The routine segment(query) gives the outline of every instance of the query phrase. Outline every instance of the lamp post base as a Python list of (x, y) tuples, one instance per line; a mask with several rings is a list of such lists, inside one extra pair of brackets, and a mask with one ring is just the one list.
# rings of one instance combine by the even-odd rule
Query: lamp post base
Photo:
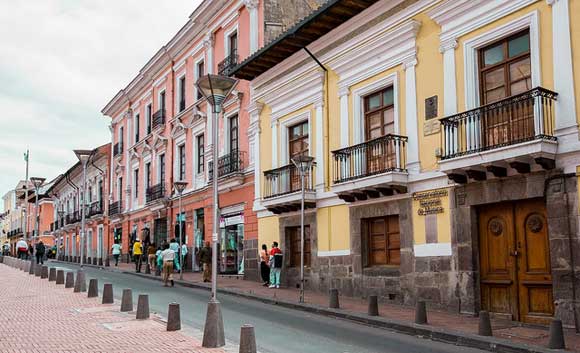
[(204, 330), (202, 346), (206, 348), (217, 348), (225, 346), (225, 340), (223, 320), (221, 312), (220, 305), (219, 301), (211, 299), (208, 305)]

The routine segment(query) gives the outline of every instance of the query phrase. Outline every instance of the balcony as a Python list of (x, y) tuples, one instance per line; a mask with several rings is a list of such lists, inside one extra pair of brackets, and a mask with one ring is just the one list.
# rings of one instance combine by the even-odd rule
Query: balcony
[[(273, 213), (277, 214), (299, 210), (301, 206), (301, 177), (299, 172), (293, 164), (290, 164), (282, 167), (270, 170), (264, 172), (264, 190), (262, 203), (264, 207)], [(305, 208), (316, 208), (314, 185), (314, 166), (305, 174)]]
[(160, 183), (155, 185), (154, 185), (146, 189), (146, 202), (149, 203), (157, 200), (162, 199), (166, 196), (166, 192), (165, 188), (164, 183)]
[(153, 114), (152, 121), (152, 129), (155, 129), (160, 126), (164, 126), (165, 122), (166, 114), (165, 109), (159, 109), (158, 111)]
[[(244, 166), (244, 160), (245, 152), (237, 150), (235, 150), (230, 153), (219, 158), (218, 161), (218, 179), (224, 177), (229, 176), (243, 172)], [(213, 161), (209, 161), (208, 166), (208, 174), (209, 180), (213, 180)]]
[(237, 66), (238, 62), (238, 57), (237, 50), (233, 50), (231, 54), (226, 57), (218, 64), (218, 71), (219, 75), (229, 76), (231, 72), (232, 69)]
[(442, 132), (440, 169), (447, 174), (450, 179), (458, 183), (467, 183), (469, 179), (480, 181), (487, 179), (489, 173), (497, 178), (519, 173), (529, 173), (533, 168), (549, 170), (555, 168), (555, 156), (557, 149), (557, 140), (553, 132), (554, 112), (554, 103), (557, 98), (557, 93), (538, 87), (526, 92), (486, 105), (442, 119)]
[(114, 144), (113, 149), (113, 156), (116, 156), (122, 154), (123, 150), (123, 143), (121, 142), (117, 142), (119, 143)]
[(75, 211), (66, 215), (66, 224), (68, 225), (76, 223), (80, 221), (81, 219), (81, 213), (78, 209), (77, 211)]
[(346, 202), (353, 202), (370, 198), (377, 198), (381, 196), (391, 196), (397, 193), (406, 193), (408, 175), (406, 167), (406, 146), (408, 137), (390, 134), (345, 148), (333, 151), (333, 163), (334, 183), (330, 189)]
[(8, 232), (8, 237), (11, 238), (16, 237), (23, 236), (23, 233), (21, 228), (16, 228), (18, 229), (14, 229)]
[(122, 201), (123, 200), (120, 200), (109, 204), (109, 216), (113, 216), (121, 213)]
[(91, 217), (101, 215), (103, 214), (103, 205), (102, 201), (95, 201), (88, 205), (88, 217)]

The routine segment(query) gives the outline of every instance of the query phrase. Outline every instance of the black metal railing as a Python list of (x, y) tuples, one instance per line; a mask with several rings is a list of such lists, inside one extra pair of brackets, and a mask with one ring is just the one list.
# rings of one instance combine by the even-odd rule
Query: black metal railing
[(237, 66), (238, 62), (238, 57), (237, 50), (233, 50), (229, 55), (224, 58), (218, 65), (218, 72), (220, 75), (229, 76), (229, 73), (230, 75), (232, 69)]
[[(243, 171), (244, 166), (244, 162), (245, 152), (237, 150), (235, 150), (230, 153), (219, 158), (218, 159), (218, 178), (219, 178), (235, 173)], [(213, 161), (209, 161), (208, 166), (208, 176), (211, 181), (213, 178)]]
[(389, 134), (384, 136), (342, 149), (333, 151), (333, 159), (334, 183), (339, 183), (368, 176), (389, 172), (402, 172), (406, 171), (406, 146), (408, 138), (404, 136)]
[(165, 109), (159, 109), (158, 111), (153, 114), (152, 121), (152, 128), (154, 129), (165, 124), (165, 117), (166, 117), (165, 113)]
[(123, 151), (123, 143), (121, 142), (117, 142), (119, 143), (114, 144), (113, 149), (113, 156), (116, 156), (122, 153)]
[(23, 233), (21, 228), (17, 228), (8, 232), (8, 238), (22, 235)]
[(166, 196), (166, 192), (165, 188), (164, 183), (161, 183), (151, 186), (146, 189), (146, 202), (151, 202), (165, 197)]
[(557, 99), (557, 93), (540, 87), (474, 109), (441, 119), (443, 131), (441, 135), (442, 159), (447, 159), (537, 139), (555, 140), (553, 129), (555, 100)]
[(95, 201), (88, 205), (88, 217), (90, 217), (103, 214), (103, 205), (102, 201)]
[(121, 211), (122, 200), (120, 200), (109, 204), (109, 216), (111, 216), (119, 214)]
[(66, 215), (66, 222), (67, 224), (71, 224), (79, 222), (81, 219), (81, 212), (80, 210), (76, 210)]
[[(301, 178), (300, 173), (293, 163), (282, 167), (270, 170), (264, 172), (264, 198), (269, 198), (279, 196), (296, 192), (301, 190)], [(305, 190), (310, 191), (314, 191), (314, 165), (305, 173)]]

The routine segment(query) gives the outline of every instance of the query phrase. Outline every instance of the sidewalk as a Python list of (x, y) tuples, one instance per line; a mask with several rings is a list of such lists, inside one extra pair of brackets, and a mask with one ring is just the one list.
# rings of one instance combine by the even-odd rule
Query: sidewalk
[[(2, 281), (0, 285), (0, 352), (7, 352), (134, 352), (169, 352), (224, 353), (224, 349), (202, 349), (200, 340), (185, 334), (202, 335), (185, 327), (182, 331), (167, 332), (165, 324), (152, 315), (152, 319), (136, 321), (134, 313), (120, 313), (118, 303), (111, 305), (101, 305), (101, 298), (87, 298), (87, 293), (73, 293), (73, 289), (65, 289), (63, 285), (56, 284), (0, 263), (0, 270)], [(99, 283), (101, 293), (103, 284)]]
[[(264, 287), (260, 283), (219, 275), (218, 280), (220, 291), (260, 300), (289, 302), (298, 305), (299, 293), (298, 289), (289, 288), (271, 289)], [(494, 320), (492, 324), (494, 337), (524, 344), (542, 347), (546, 347), (549, 339), (548, 327), (537, 327), (506, 321)], [(478, 318), (465, 315), (454, 314), (447, 312), (428, 310), (428, 317), (429, 325), (443, 331), (449, 330), (458, 331), (470, 335), (478, 334)], [(402, 306), (380, 303), (379, 310), (381, 318), (392, 319), (410, 324), (414, 321), (414, 308)], [(345, 297), (340, 297), (341, 312), (350, 312), (359, 315), (365, 315), (367, 311), (367, 300)], [(305, 301), (309, 307), (314, 306), (321, 308), (328, 308), (328, 296), (321, 293), (310, 291), (305, 291)], [(203, 283), (201, 273), (185, 272), (183, 276), (184, 283), (176, 280), (177, 284), (206, 288), (210, 288), (210, 283)], [(574, 330), (566, 328), (565, 337), (568, 351), (580, 352), (580, 335), (575, 334)], [(123, 263), (116, 267), (104, 268), (111, 270), (135, 274), (135, 268), (133, 263), (129, 264)], [(140, 274), (136, 274), (145, 277), (152, 277), (161, 280), (153, 275)], [(175, 274), (174, 278), (179, 279), (179, 274)], [(322, 312), (315, 310), (308, 310), (313, 311)]]

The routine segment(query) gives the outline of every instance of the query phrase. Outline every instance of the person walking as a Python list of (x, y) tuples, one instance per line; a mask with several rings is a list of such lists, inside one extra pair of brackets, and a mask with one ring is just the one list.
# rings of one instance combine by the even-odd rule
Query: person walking
[(184, 271), (186, 266), (187, 260), (188, 249), (187, 246), (184, 242), (181, 247), (181, 254), (180, 261), (182, 257), (183, 259), (183, 263), (181, 267), (182, 271), (183, 269)]
[(43, 259), (45, 252), (46, 249), (45, 246), (41, 240), (36, 246), (36, 263), (39, 264), (43, 264)]
[(173, 267), (175, 256), (175, 252), (169, 248), (169, 244), (165, 244), (164, 249), (161, 253), (162, 265), (162, 270), (164, 287), (168, 287), (167, 282), (170, 281), (172, 287), (174, 286), (173, 275)]
[(150, 267), (151, 270), (154, 270), (156, 266), (156, 250), (155, 243), (150, 243), (147, 250), (148, 258), (148, 263)]
[(205, 245), (200, 251), (200, 263), (202, 264), (203, 270), (203, 282), (209, 282), (211, 281), (212, 271), (211, 265), (212, 259), (212, 252), (209, 241), (205, 241)]
[(281, 251), (278, 247), (278, 242), (273, 242), (269, 260), (270, 262), (270, 284), (269, 288), (280, 288), (280, 279), (282, 266), (282, 262), (283, 256)]
[(174, 238), (170, 240), (169, 247), (170, 250), (174, 251), (175, 255), (174, 260), (174, 270), (175, 270), (179, 271), (180, 267), (179, 260), (179, 244), (178, 244), (176, 239)]
[(22, 237), (17, 243), (16, 245), (17, 253), (18, 258), (25, 260), (27, 256), (28, 246), (26, 242)]
[(115, 242), (112, 247), (112, 254), (115, 260), (115, 264), (116, 268), (118, 266), (119, 258), (121, 254), (121, 246), (118, 241), (119, 240), (115, 240)]
[(32, 244), (33, 243), (29, 243), (28, 248), (28, 257), (31, 261), (33, 258), (34, 252), (34, 248)]
[(142, 246), (140, 241), (139, 238), (136, 238), (134, 243), (133, 246), (133, 253), (136, 269), (136, 273), (140, 273), (141, 265), (141, 260), (143, 253)]
[(263, 286), (269, 286), (270, 284), (270, 275), (269, 258), (267, 246), (268, 245), (264, 244), (262, 245), (262, 249), (260, 252), (260, 269), (261, 277), (263, 281)]

